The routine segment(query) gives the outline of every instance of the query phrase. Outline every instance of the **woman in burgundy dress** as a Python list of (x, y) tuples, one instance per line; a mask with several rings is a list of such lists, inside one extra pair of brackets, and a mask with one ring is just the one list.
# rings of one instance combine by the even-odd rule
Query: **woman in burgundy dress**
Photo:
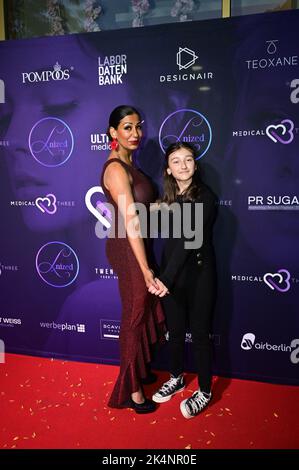
[[(112, 142), (112, 150), (103, 168), (101, 183), (108, 202), (113, 205), (115, 214), (113, 226), (107, 239), (106, 250), (108, 260), (118, 276), (122, 308), (120, 335), (120, 372), (108, 405), (115, 408), (131, 407), (138, 413), (148, 413), (154, 411), (156, 406), (154, 402), (145, 398), (142, 389), (142, 379), (146, 379), (147, 371), (147, 365), (150, 361), (150, 346), (163, 337), (164, 329), (164, 318), (161, 306), (157, 297), (149, 293), (148, 288), (152, 287), (155, 293), (162, 291), (165, 286), (156, 278), (149, 265), (149, 257), (147, 240), (138, 236), (133, 236), (128, 228), (136, 217), (136, 211), (133, 216), (128, 208), (133, 203), (143, 203), (147, 208), (155, 199), (155, 194), (149, 179), (132, 164), (132, 152), (138, 148), (142, 135), (141, 118), (137, 110), (130, 106), (123, 105), (114, 109), (110, 116), (108, 134), (109, 138)], [(124, 228), (124, 236), (119, 236), (120, 223)]]

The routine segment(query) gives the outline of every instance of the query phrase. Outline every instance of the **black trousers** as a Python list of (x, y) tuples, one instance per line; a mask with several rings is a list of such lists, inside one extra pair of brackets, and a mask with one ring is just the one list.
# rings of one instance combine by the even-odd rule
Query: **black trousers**
[(166, 318), (169, 335), (170, 361), (170, 373), (177, 376), (184, 372), (184, 359), (185, 337), (188, 326), (192, 336), (192, 345), (195, 365), (198, 376), (198, 381), (201, 391), (209, 393), (211, 389), (212, 375), (212, 356), (211, 331), (216, 292), (216, 271), (213, 263), (187, 272), (182, 272), (179, 278), (169, 294), (162, 300)]

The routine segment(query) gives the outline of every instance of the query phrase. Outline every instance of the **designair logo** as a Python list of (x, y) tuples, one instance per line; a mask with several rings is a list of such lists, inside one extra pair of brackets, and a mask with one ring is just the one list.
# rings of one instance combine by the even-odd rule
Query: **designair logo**
[(73, 331), (81, 333), (85, 333), (85, 324), (70, 324), (66, 323), (60, 324), (53, 322), (50, 323), (46, 322), (40, 322), (40, 327), (42, 328), (53, 329), (57, 329), (63, 332), (66, 331)]
[(252, 333), (248, 333), (244, 335), (241, 342), (241, 348), (245, 350), (248, 350), (252, 349), (253, 346), (255, 341), (255, 335)]

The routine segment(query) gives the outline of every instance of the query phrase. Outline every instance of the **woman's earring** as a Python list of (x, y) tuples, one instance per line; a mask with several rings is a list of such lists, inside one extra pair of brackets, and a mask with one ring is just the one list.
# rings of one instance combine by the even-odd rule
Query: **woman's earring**
[(118, 142), (119, 141), (115, 138), (114, 137), (112, 143), (111, 141), (111, 146), (112, 150), (117, 150), (119, 145)]

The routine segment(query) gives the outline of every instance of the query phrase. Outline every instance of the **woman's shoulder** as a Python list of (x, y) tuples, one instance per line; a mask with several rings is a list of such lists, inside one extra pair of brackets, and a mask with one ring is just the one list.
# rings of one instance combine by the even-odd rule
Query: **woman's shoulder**
[(217, 196), (211, 188), (210, 186), (205, 183), (202, 182), (200, 185), (200, 189), (199, 193), (198, 198), (197, 197), (198, 202), (204, 202), (209, 201), (213, 202), (214, 200), (215, 204), (218, 200), (218, 198)]

